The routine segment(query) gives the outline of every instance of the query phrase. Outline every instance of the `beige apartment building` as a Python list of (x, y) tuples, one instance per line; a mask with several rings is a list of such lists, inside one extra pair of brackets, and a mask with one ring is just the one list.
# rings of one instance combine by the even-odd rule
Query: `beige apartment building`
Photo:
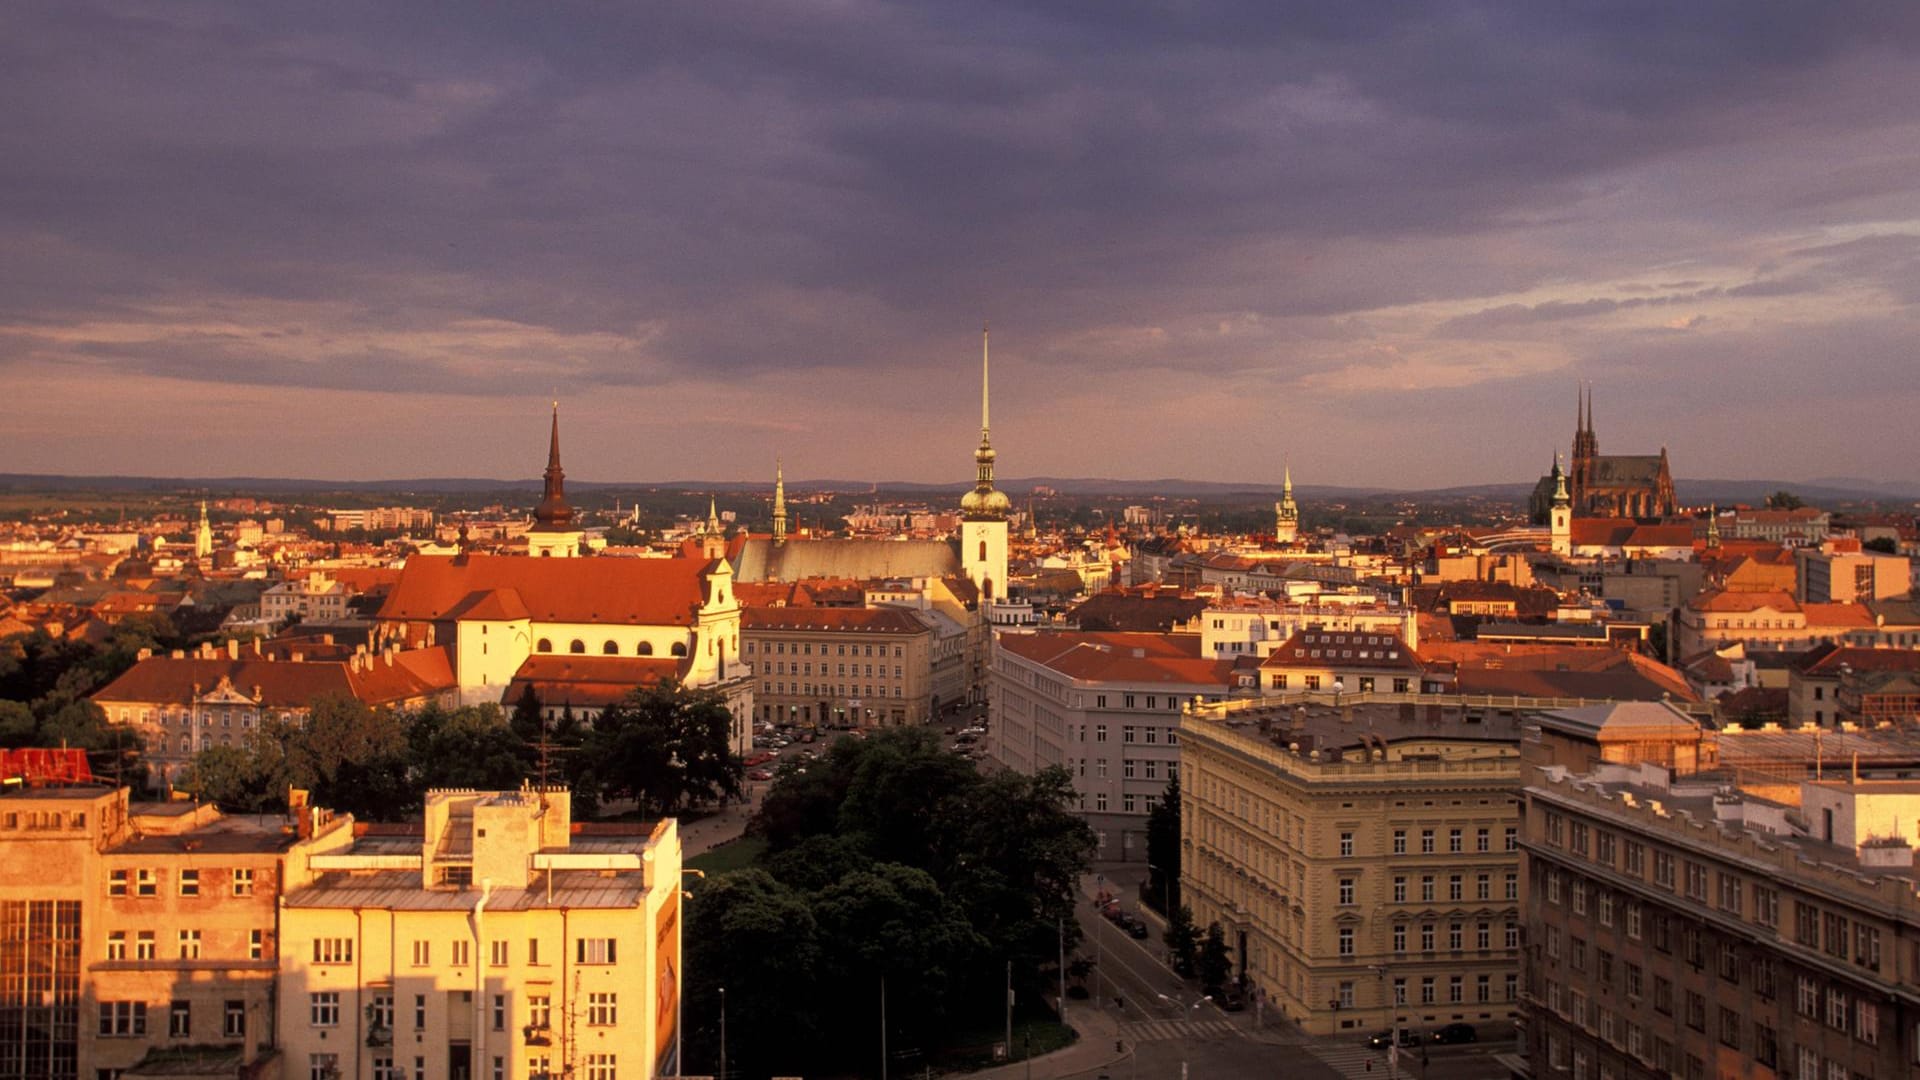
[(955, 624), (951, 633), (939, 633), (942, 621), (932, 613), (901, 607), (751, 607), (742, 619), (743, 657), (756, 672), (756, 718), (763, 721), (832, 728), (894, 726), (925, 722), (941, 708), (965, 698), (967, 635)]
[(316, 816), (312, 849), (289, 861), (281, 912), (279, 1027), (288, 1077), (362, 1077), (372, 1080), (643, 1080), (677, 1073), (680, 976), (681, 847), (674, 820), (651, 826), (575, 826), (566, 790), (525, 788), (509, 792), (429, 791), (423, 825), (358, 828), (349, 817)]
[(1028, 775), (1050, 766), (1064, 767), (1071, 775), (1080, 812), (1097, 834), (1096, 860), (1144, 861), (1146, 817), (1180, 768), (1180, 710), (1191, 701), (1217, 701), (1237, 691), (1253, 692), (1253, 673), (1237, 674), (1232, 661), (1202, 656), (1197, 636), (1178, 634), (1056, 632), (999, 634), (989, 693), (991, 721), (988, 748), (995, 762)]
[(1246, 987), (1315, 1036), (1503, 1021), (1516, 1015), (1520, 972), (1519, 828), (1520, 724), (1511, 713), (1464, 711), (1455, 703), (1334, 702), (1330, 696), (1197, 707), (1186, 712), (1179, 727), (1182, 777), (1182, 892), (1201, 927), (1220, 922)]
[(1527, 1056), (1526, 1076), (1622, 1080), (1663, 1077), (1819, 1080), (1907, 1077), (1920, 1073), (1920, 878), (1913, 865), (1913, 844), (1920, 839), (1920, 786), (1908, 780), (1834, 780), (1801, 782), (1780, 802), (1736, 790), (1731, 773), (1685, 776), (1651, 764), (1598, 763), (1582, 774), (1557, 765), (1535, 770), (1526, 792)]
[(9, 1080), (95, 1080), (153, 1068), (144, 1075), (252, 1077), (275, 1076), (276, 904), (284, 859), (300, 846), (294, 829), (278, 818), (224, 817), (213, 808), (185, 803), (131, 803), (126, 788), (80, 787), (11, 789), (0, 804), (0, 929), (0, 1079)]

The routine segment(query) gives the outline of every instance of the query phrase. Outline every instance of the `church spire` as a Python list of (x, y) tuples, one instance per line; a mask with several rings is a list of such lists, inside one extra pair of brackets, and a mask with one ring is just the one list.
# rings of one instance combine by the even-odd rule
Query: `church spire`
[(552, 406), (549, 457), (544, 475), (543, 496), (535, 511), (538, 526), (550, 530), (564, 530), (570, 525), (574, 512), (567, 502), (564, 491), (564, 472), (561, 465), (557, 399)]
[(787, 514), (784, 496), (783, 468), (780, 459), (776, 458), (776, 482), (773, 500), (773, 542), (782, 545), (786, 540), (787, 526)]
[(709, 514), (706, 523), (706, 532), (710, 535), (718, 535), (721, 530), (720, 522), (717, 513), (717, 499), (710, 494)]
[(1552, 505), (1555, 508), (1567, 508), (1570, 504), (1570, 497), (1566, 483), (1566, 475), (1561, 466), (1561, 460), (1559, 455), (1556, 451), (1552, 475), (1554, 482), (1554, 489)]
[(994, 490), (994, 469), (995, 453), (991, 446), (989, 424), (989, 346), (988, 329), (983, 323), (982, 380), (982, 395), (981, 404), (982, 420), (981, 441), (975, 453), (976, 467), (976, 488), (961, 498), (962, 516), (975, 520), (1004, 520), (1010, 511), (1010, 502), (1006, 495)]

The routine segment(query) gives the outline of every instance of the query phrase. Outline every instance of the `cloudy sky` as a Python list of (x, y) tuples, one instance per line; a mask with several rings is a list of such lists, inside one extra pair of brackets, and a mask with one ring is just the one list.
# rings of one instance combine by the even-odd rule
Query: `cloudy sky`
[(791, 476), (964, 481), (977, 431), (979, 327), (994, 325), (994, 432), (1003, 474), (1274, 481), (1284, 462), (1316, 484), (1429, 485), (1530, 479), (1570, 440), (1577, 383), (1593, 382), (1602, 452), (1670, 451), (1682, 477), (1911, 477), (1920, 458), (1920, 6), (1721, 3), (1294, 5), (1218, 2), (877, 3), (168, 4), (69, 2), (0, 7), (0, 467), (0, 471), (328, 477), (532, 476), (543, 462), (547, 399), (560, 398), (570, 475), (589, 480), (741, 479), (769, 474), (778, 455)]

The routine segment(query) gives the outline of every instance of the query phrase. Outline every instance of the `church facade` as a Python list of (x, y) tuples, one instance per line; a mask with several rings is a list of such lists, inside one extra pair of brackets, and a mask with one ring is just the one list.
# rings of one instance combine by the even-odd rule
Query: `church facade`
[[(1582, 391), (1577, 411), (1577, 424), (1566, 480), (1573, 516), (1583, 518), (1666, 518), (1677, 513), (1677, 502), (1666, 447), (1653, 455), (1600, 455), (1593, 422), (1591, 392)], [(1550, 517), (1556, 482), (1551, 473), (1536, 484), (1530, 506), (1535, 522), (1545, 523)]]

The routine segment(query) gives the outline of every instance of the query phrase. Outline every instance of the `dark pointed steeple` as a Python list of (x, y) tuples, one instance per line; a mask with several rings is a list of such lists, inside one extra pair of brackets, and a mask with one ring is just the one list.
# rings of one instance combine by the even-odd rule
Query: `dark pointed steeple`
[(564, 489), (564, 473), (561, 465), (557, 401), (553, 405), (550, 440), (549, 460), (544, 475), (543, 496), (535, 511), (537, 527), (547, 530), (565, 530), (570, 528), (574, 512), (566, 500)]

